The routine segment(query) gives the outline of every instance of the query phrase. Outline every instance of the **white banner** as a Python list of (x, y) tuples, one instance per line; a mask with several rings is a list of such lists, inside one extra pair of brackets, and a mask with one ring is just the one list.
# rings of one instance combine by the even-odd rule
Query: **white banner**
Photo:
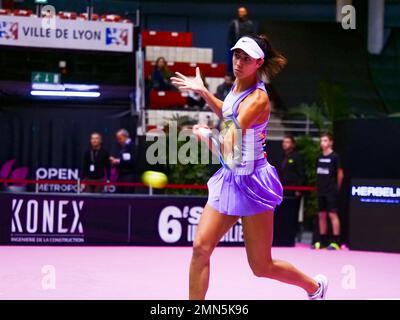
[(111, 51), (118, 52), (133, 52), (133, 23), (122, 23), (73, 20), (64, 20), (56, 18), (52, 19), (32, 17), (4, 16), (0, 16), (0, 45), (51, 48), (89, 50)]

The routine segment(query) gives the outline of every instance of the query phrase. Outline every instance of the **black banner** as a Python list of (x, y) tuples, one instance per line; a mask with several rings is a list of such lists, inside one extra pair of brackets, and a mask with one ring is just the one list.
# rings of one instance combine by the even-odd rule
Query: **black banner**
[[(119, 196), (115, 195), (109, 196), (60, 194), (1, 193), (0, 198), (0, 208), (2, 208), (0, 215), (1, 226), (0, 243), (5, 244), (28, 245), (148, 245), (191, 246), (201, 213), (206, 202), (206, 197), (184, 196)], [(243, 245), (242, 227), (240, 220), (221, 240), (220, 245)]]
[(350, 195), (349, 226), (349, 248), (356, 250), (379, 251), (394, 252), (400, 252), (400, 239), (399, 235), (400, 227), (400, 180), (355, 179), (351, 181)]
[[(156, 200), (151, 197), (134, 199), (134, 211), (132, 227), (132, 243), (138, 245), (181, 245), (186, 246), (192, 244), (196, 230), (202, 211), (207, 199), (204, 197), (183, 197), (159, 196)], [(220, 241), (220, 245), (238, 245), (243, 244), (243, 238), (241, 222), (240, 219), (225, 235)], [(153, 232), (148, 232), (148, 230), (153, 230)]]
[(97, 244), (129, 244), (129, 202), (119, 201), (112, 201), (106, 198), (65, 195), (33, 194), (5, 194), (0, 194), (1, 219), (2, 225), (0, 240), (2, 244), (45, 245), (74, 245)]

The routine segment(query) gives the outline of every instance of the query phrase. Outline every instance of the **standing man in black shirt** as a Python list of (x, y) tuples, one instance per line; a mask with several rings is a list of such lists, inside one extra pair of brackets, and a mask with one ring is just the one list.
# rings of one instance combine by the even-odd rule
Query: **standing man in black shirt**
[[(129, 132), (125, 129), (119, 129), (116, 134), (116, 139), (118, 143), (121, 147), (119, 155), (117, 158), (113, 157), (110, 157), (111, 164), (116, 166), (118, 174), (118, 182), (138, 182), (138, 174), (136, 164), (136, 155), (134, 143), (130, 137)], [(134, 187), (126, 186), (121, 186), (117, 188), (117, 193), (132, 193), (136, 190)]]
[[(109, 181), (110, 177), (110, 169), (109, 154), (102, 146), (102, 137), (100, 133), (95, 132), (90, 135), (90, 148), (85, 152), (83, 161), (82, 174), (82, 180), (89, 182), (104, 182), (105, 180)], [(83, 182), (83, 191), (93, 193), (98, 193), (103, 192), (104, 186), (100, 185), (86, 185)]]
[[(303, 160), (301, 155), (296, 149), (296, 143), (294, 137), (290, 134), (286, 134), (282, 142), (282, 147), (284, 154), (281, 164), (279, 172), (280, 179), (283, 185), (290, 186), (302, 186), (305, 182), (305, 173), (303, 165)], [(285, 190), (283, 195), (290, 196), (295, 196), (300, 199), (302, 193), (298, 191)]]
[[(316, 250), (325, 247), (331, 250), (340, 250), (340, 222), (338, 214), (338, 207), (337, 202), (338, 192), (342, 184), (343, 178), (343, 171), (339, 156), (332, 148), (333, 142), (333, 136), (329, 133), (323, 133), (320, 137), (320, 145), (322, 153), (318, 158), (316, 163), (317, 173), (317, 192), (318, 200), (319, 222), (319, 231), (320, 241), (315, 242), (313, 246)], [(330, 242), (328, 239), (327, 214), (328, 215), (331, 223), (333, 236)]]
[(234, 46), (238, 39), (242, 37), (242, 36), (254, 34), (256, 33), (256, 28), (252, 20), (249, 19), (248, 15), (248, 11), (246, 7), (241, 6), (237, 10), (237, 18), (232, 20), (229, 26), (228, 37), (228, 52), (227, 71), (232, 73), (233, 69), (232, 63), (233, 51), (230, 51), (230, 48)]
[[(292, 134), (288, 134), (284, 136), (282, 143), (283, 155), (279, 168), (278, 166), (278, 173), (281, 181), (284, 186), (302, 186), (305, 182), (305, 175), (302, 156), (296, 149), (296, 142)], [(279, 237), (282, 239), (286, 238), (295, 240), (297, 232), (300, 237), (301, 234), (302, 226), (299, 222), (299, 210), (301, 202), (302, 194), (299, 190), (284, 190), (284, 199), (287, 199), (284, 203), (285, 209), (278, 209), (275, 221), (276, 230), (285, 230), (285, 236), (280, 236), (277, 231), (275, 239), (278, 242)]]

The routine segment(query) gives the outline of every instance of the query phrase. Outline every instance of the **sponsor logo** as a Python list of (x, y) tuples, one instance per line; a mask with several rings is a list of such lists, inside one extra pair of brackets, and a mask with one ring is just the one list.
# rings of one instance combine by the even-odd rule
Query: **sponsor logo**
[(352, 186), (352, 196), (364, 196), (377, 197), (396, 198), (400, 198), (400, 187), (394, 187), (374, 186)]
[(18, 23), (16, 22), (0, 21), (0, 39), (13, 40), (18, 40)]
[[(158, 223), (158, 232), (161, 239), (167, 243), (175, 243), (183, 239), (184, 241), (193, 242), (202, 211), (203, 211), (203, 207), (199, 206), (190, 207), (186, 206), (182, 209), (176, 206), (168, 206), (163, 208), (159, 216)], [(221, 242), (243, 242), (243, 234), (241, 222), (240, 218), (237, 224), (236, 224), (222, 237)], [(184, 220), (187, 220), (187, 230), (184, 230), (182, 226)]]
[(319, 162), (326, 163), (331, 163), (331, 159), (329, 158), (321, 158), (320, 157)]
[(106, 29), (106, 36), (105, 41), (106, 39), (106, 45), (128, 46), (128, 29), (120, 28), (112, 27), (114, 28), (108, 27)]
[(367, 203), (393, 204), (400, 204), (400, 187), (382, 186), (351, 186), (351, 193), (352, 197), (357, 198), (360, 202)]
[[(59, 168), (38, 168), (36, 171), (36, 180), (79, 180), (79, 169)], [(78, 186), (74, 184), (43, 184), (39, 183), (37, 188), (39, 192), (78, 192)]]
[(329, 170), (328, 168), (324, 168), (318, 167), (317, 170), (317, 174), (328, 175), (329, 175)]
[(22, 199), (12, 198), (11, 242), (40, 243), (52, 242), (69, 243), (80, 243), (84, 242), (84, 229), (80, 218), (84, 205), (84, 200), (50, 200)]

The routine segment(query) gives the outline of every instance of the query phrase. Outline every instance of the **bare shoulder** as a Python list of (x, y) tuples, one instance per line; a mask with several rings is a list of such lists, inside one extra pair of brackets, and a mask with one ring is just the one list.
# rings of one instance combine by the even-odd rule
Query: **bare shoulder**
[(258, 89), (248, 95), (240, 104), (238, 110), (239, 114), (241, 109), (246, 109), (248, 111), (259, 115), (257, 123), (262, 123), (268, 118), (270, 110), (269, 98), (267, 93), (264, 90)]
[(254, 103), (258, 105), (264, 105), (268, 104), (269, 100), (267, 93), (264, 90), (259, 89), (255, 90), (246, 97), (248, 98), (250, 103)]

